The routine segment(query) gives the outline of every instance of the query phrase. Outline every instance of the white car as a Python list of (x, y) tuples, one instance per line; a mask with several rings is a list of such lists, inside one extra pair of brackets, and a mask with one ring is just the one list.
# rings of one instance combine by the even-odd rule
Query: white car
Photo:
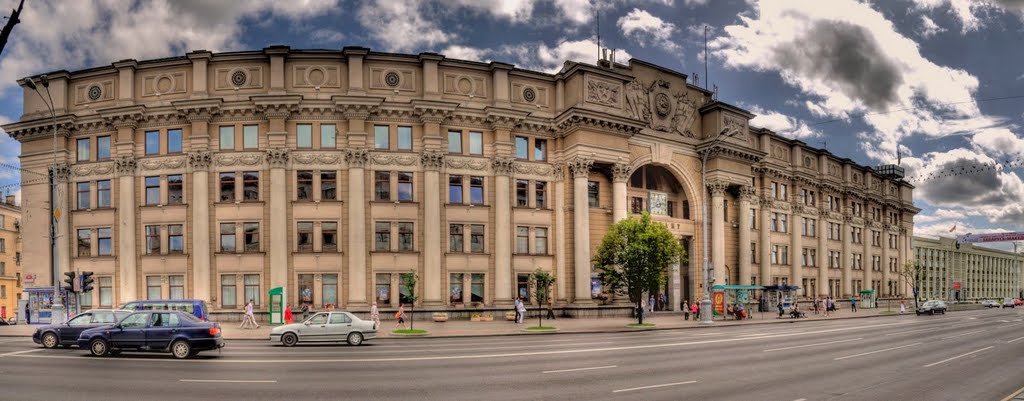
[(293, 346), (300, 342), (346, 342), (351, 345), (360, 345), (363, 341), (375, 338), (377, 333), (374, 321), (365, 321), (348, 312), (339, 311), (317, 313), (301, 323), (296, 323), (272, 328), (269, 338), (272, 343), (279, 343), (287, 347)]
[(1001, 304), (994, 300), (984, 300), (980, 302), (980, 305), (986, 308), (1000, 308)]

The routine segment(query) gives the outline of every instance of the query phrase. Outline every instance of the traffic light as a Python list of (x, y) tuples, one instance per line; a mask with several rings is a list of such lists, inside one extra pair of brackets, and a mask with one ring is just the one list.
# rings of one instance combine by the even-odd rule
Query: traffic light
[(68, 292), (75, 292), (75, 288), (76, 272), (63, 272), (66, 277), (64, 280), (65, 285), (63, 289)]
[(92, 277), (94, 273), (90, 271), (84, 271), (81, 275), (82, 279), (81, 288), (82, 292), (88, 292), (93, 290), (93, 286), (94, 280)]

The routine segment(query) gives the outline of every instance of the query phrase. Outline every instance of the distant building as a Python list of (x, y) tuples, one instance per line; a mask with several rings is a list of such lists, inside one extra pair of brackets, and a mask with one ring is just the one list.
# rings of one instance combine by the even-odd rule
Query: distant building
[(963, 300), (972, 301), (987, 299), (1001, 299), (1009, 297), (1019, 297), (1022, 286), (1021, 276), (1024, 257), (1010, 252), (975, 246), (970, 244), (962, 244), (958, 250), (954, 239), (942, 237), (935, 239), (914, 236), (914, 258), (925, 268), (921, 283), (920, 296), (925, 299)]
[(23, 282), (21, 257), (21, 231), (20, 227), (21, 211), (20, 207), (15, 204), (15, 198), (12, 194), (0, 201), (0, 314), (5, 318), (10, 318), (14, 316), (14, 312), (24, 312), (18, 310), (18, 300), (22, 298), (22, 292)]

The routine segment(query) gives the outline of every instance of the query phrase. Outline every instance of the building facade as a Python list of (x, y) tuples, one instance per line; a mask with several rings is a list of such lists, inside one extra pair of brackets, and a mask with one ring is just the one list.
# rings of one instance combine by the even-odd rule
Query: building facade
[(21, 210), (15, 203), (14, 195), (7, 195), (0, 204), (0, 317), (7, 319), (14, 317), (16, 312), (19, 312), (18, 300), (22, 298), (22, 292), (23, 282), (21, 258)]
[(1006, 298), (1021, 298), (1024, 290), (1021, 279), (1024, 258), (1019, 254), (963, 243), (958, 249), (954, 238), (940, 237), (936, 239), (920, 237), (914, 237), (914, 257), (923, 269), (919, 292), (922, 299), (934, 299), (972, 301), (987, 299), (1002, 300)]
[[(748, 125), (751, 113), (713, 98), (713, 94), (688, 82), (684, 74), (635, 59), (624, 65), (602, 61), (596, 65), (569, 62), (556, 74), (522, 70), (508, 64), (461, 61), (428, 52), (417, 55), (381, 53), (351, 46), (340, 51), (298, 50), (277, 46), (255, 51), (215, 54), (204, 51), (153, 61), (127, 60), (88, 70), (47, 74), (56, 105), (58, 146), (56, 171), (69, 217), (59, 223), (61, 270), (96, 271), (97, 288), (91, 302), (102, 307), (133, 299), (194, 297), (208, 300), (217, 311), (235, 311), (251, 298), (264, 308), (269, 288), (283, 287), (288, 302), (365, 309), (372, 300), (393, 308), (407, 296), (399, 277), (413, 270), (419, 274), (418, 303), (429, 308), (485, 308), (510, 303), (515, 296), (529, 295), (528, 274), (539, 267), (556, 275), (555, 301), (559, 306), (589, 308), (610, 303), (591, 265), (591, 256), (610, 224), (646, 210), (667, 226), (686, 248), (687, 256), (671, 269), (665, 289), (669, 310), (702, 292), (701, 203), (708, 201), (714, 283), (801, 285), (805, 296), (846, 296), (862, 288), (886, 288), (886, 294), (903, 294), (893, 269), (907, 259), (913, 217), (912, 186), (824, 150)], [(34, 91), (24, 89), (25, 115), (4, 128), (22, 143), (22, 168), (43, 174), (52, 167), (52, 134), (49, 111)], [(46, 238), (48, 186), (30, 174), (23, 174), (27, 237)], [(28, 243), (29, 269), (46, 269), (49, 251), (40, 240)], [(707, 182), (699, 174), (706, 155)]]

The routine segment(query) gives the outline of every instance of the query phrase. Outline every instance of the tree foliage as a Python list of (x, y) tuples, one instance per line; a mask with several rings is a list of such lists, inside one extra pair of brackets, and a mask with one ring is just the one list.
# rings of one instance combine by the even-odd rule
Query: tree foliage
[[(669, 266), (678, 262), (684, 255), (684, 249), (664, 224), (652, 221), (650, 215), (645, 212), (638, 218), (632, 217), (621, 221), (611, 226), (601, 242), (594, 259), (596, 267), (603, 282), (608, 285), (615, 294), (628, 295), (629, 299), (639, 310), (645, 292), (653, 288), (659, 288), (664, 284), (665, 274)], [(642, 313), (638, 313), (638, 322), (643, 324)]]
[(915, 310), (919, 305), (919, 294), (920, 282), (923, 278), (924, 272), (924, 266), (920, 263), (916, 261), (907, 261), (897, 273), (899, 277), (904, 279), (911, 284), (915, 303)]
[(544, 305), (547, 303), (548, 295), (550, 287), (556, 280), (554, 276), (538, 267), (529, 277), (529, 282), (535, 289), (534, 293), (536, 302), (540, 307), (538, 314), (538, 327), (543, 327), (542, 321)]
[(418, 297), (416, 290), (419, 279), (418, 275), (415, 269), (410, 269), (410, 271), (400, 276), (403, 284), (409, 293), (408, 297), (411, 301), (410, 306), (409, 323), (410, 321), (410, 329), (414, 328), (413, 310)]

